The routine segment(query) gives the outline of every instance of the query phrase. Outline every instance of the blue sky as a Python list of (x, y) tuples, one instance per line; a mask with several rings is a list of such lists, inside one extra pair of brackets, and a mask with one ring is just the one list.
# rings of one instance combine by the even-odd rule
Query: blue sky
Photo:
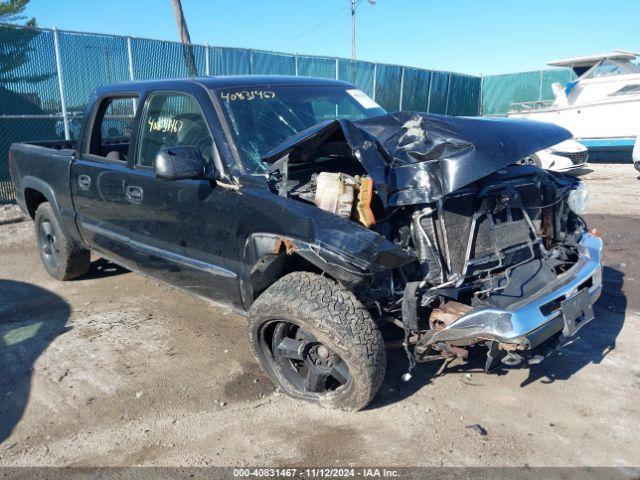
[[(364, 0), (358, 5), (357, 22), (358, 59), (474, 74), (489, 74), (541, 69), (547, 61), (558, 58), (596, 53), (613, 49), (640, 50), (640, 3), (636, 0), (453, 0), (378, 0), (374, 7)], [(351, 54), (349, 0), (249, 0), (239, 1), (203, 0), (182, 0), (192, 40), (196, 43), (347, 57)], [(31, 0), (26, 14), (36, 16), (39, 26), (177, 40), (178, 36), (170, 0)]]

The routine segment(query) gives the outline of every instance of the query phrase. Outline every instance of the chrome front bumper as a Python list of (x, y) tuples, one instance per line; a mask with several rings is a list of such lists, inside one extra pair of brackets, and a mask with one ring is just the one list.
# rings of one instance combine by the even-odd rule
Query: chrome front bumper
[[(427, 343), (446, 342), (455, 345), (462, 345), (484, 340), (514, 345), (521, 349), (532, 348), (566, 328), (561, 303), (586, 289), (591, 306), (600, 296), (602, 288), (602, 239), (585, 232), (578, 246), (579, 260), (573, 267), (534, 295), (513, 304), (506, 309), (488, 308), (483, 307), (475, 309), (462, 316), (450, 325), (434, 334)], [(580, 323), (580, 328), (589, 321)]]

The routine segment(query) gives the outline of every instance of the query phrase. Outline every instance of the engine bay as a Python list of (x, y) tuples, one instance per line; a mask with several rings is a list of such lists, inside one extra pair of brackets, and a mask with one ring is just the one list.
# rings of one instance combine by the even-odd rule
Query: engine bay
[(513, 165), (432, 203), (384, 209), (370, 176), (360, 173), (323, 170), (333, 163), (349, 163), (348, 159), (327, 159), (311, 168), (292, 169), (288, 178), (290, 198), (312, 204), (325, 211), (374, 230), (404, 249), (411, 250), (419, 261), (400, 268), (393, 284), (402, 285), (412, 281), (420, 281), (422, 285), (442, 290), (445, 286), (458, 289), (457, 296), (462, 298), (466, 292), (473, 292), (466, 303), (475, 304), (506, 288), (510, 274), (520, 266), (536, 259), (547, 258), (558, 273), (576, 257), (569, 247), (579, 239), (584, 223), (567, 205), (568, 195), (575, 183), (573, 179), (525, 165)]

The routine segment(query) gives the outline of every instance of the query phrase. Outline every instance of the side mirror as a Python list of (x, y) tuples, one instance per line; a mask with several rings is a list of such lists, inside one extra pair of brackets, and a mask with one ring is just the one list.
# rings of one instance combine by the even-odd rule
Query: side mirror
[(162, 148), (157, 154), (154, 163), (156, 178), (167, 180), (209, 178), (212, 172), (208, 172), (206, 164), (198, 148), (193, 146), (186, 145), (181, 146)]

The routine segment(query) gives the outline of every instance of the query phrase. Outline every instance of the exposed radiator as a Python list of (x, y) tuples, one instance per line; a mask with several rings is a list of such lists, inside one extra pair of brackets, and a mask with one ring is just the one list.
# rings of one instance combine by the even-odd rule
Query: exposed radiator
[(491, 269), (504, 269), (530, 258), (532, 254), (532, 240), (536, 239), (528, 219), (536, 219), (539, 215), (542, 200), (541, 189), (534, 183), (527, 183), (512, 186), (512, 198), (504, 208), (495, 209), (496, 199), (501, 193), (480, 198), (478, 192), (471, 192), (447, 198), (442, 205), (442, 216), (439, 222), (441, 241), (451, 273), (468, 276)]

